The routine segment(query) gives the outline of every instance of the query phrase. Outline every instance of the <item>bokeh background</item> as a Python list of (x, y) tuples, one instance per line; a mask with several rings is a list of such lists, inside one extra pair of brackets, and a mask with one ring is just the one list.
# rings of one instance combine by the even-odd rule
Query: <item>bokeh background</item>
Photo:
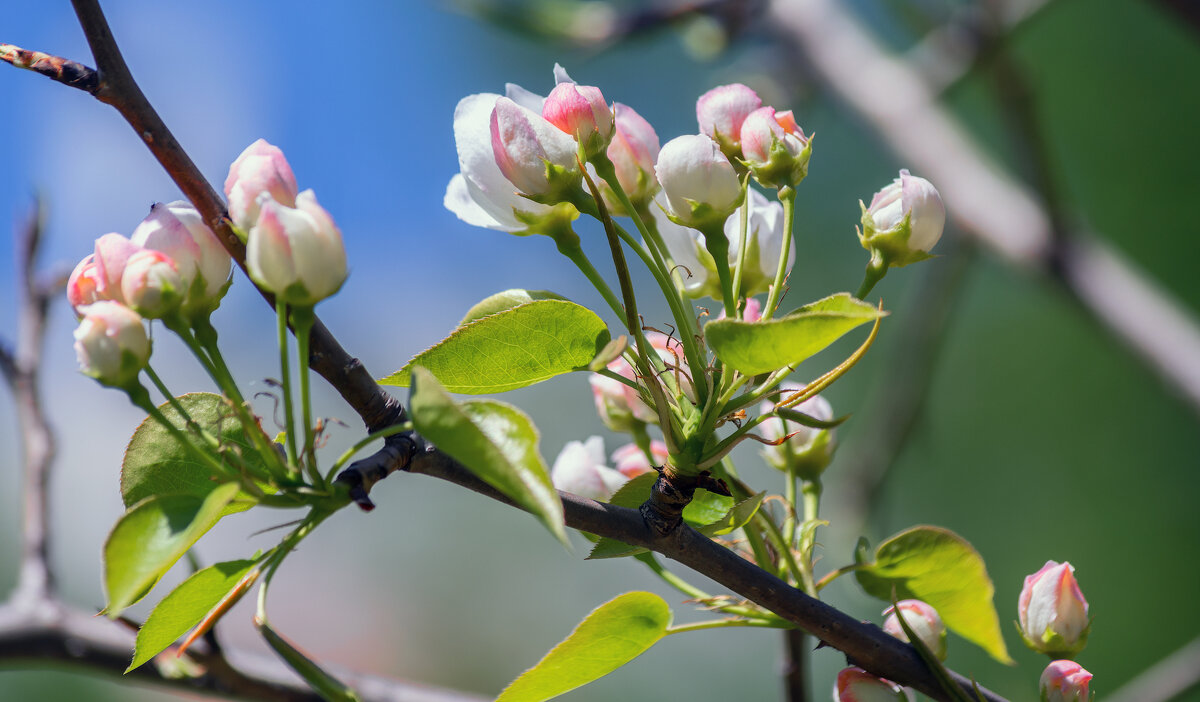
[[(127, 60), (148, 96), (212, 182), (220, 184), (233, 157), (259, 136), (283, 147), (303, 187), (312, 187), (344, 231), (352, 273), (345, 289), (318, 311), (346, 347), (380, 377), (444, 336), (473, 302), (507, 287), (548, 288), (604, 312), (601, 301), (548, 241), (470, 228), (440, 205), (446, 182), (457, 169), (450, 117), (459, 98), (516, 83), (543, 94), (553, 87), (553, 62), (646, 116), (664, 141), (695, 130), (694, 98), (716, 84), (747, 81), (781, 109), (791, 104), (806, 131), (819, 133), (809, 178), (799, 189), (799, 253), (785, 307), (858, 286), (866, 256), (853, 235), (859, 204), (906, 165), (754, 23), (732, 37), (710, 20), (686, 21), (611, 48), (575, 49), (512, 27), (532, 17), (519, 11), (502, 27), (436, 2), (273, 3), (224, 0), (196, 3), (111, 0), (103, 4)], [(1010, 625), (1022, 579), (1049, 559), (1072, 561), (1095, 618), (1090, 645), (1080, 658), (1101, 698), (1197, 635), (1200, 536), (1198, 415), (1045, 276), (1013, 269), (949, 229), (933, 262), (893, 272), (876, 290), (893, 311), (868, 359), (827, 394), (839, 413), (854, 412), (840, 433), (843, 447), (829, 473), (820, 569), (845, 564), (860, 533), (876, 543), (913, 523), (945, 525), (972, 541), (988, 562), (1005, 635), (1018, 666), (1005, 668), (953, 636), (949, 664), (1014, 700), (1033, 700), (1043, 660), (1023, 648)], [(568, 554), (529, 517), (434, 479), (404, 475), (380, 483), (371, 515), (345, 509), (304, 544), (273, 589), (273, 621), (320, 660), (493, 695), (600, 603), (630, 588), (658, 590), (685, 622), (699, 616), (634, 561), (585, 562), (582, 541)], [(1003, 42), (1004, 52), (1028, 76), (1054, 182), (1069, 217), (1105, 238), (1193, 313), (1200, 310), (1200, 230), (1194, 215), (1199, 189), (1200, 49), (1195, 31), (1159, 4), (1129, 0), (1054, 0)], [(154, 202), (176, 199), (179, 193), (116, 113), (85, 95), (24, 72), (0, 66), (0, 100), (9, 126), (0, 133), (0, 220), (24, 220), (36, 191), (46, 200), (49, 235), (42, 266), (70, 269), (106, 231), (129, 234)], [(121, 509), (117, 479), (124, 444), (142, 416), (120, 396), (78, 375), (71, 347), (72, 314), (64, 303), (54, 308), (44, 362), (44, 391), (61, 442), (52, 485), (55, 563), (66, 598), (84, 607), (102, 605), (100, 546)], [(779, 699), (782, 652), (779, 632), (729, 630), (672, 637), (614, 675), (569, 695), (567, 699)], [(216, 318), (233, 368), (253, 393), (275, 374), (272, 313), (240, 275)], [(573, 375), (504, 397), (527, 410), (542, 430), (542, 452), (551, 461), (566, 441), (606, 433), (593, 412), (585, 379)], [(60, 669), (32, 670), (0, 662), (0, 700), (148, 700), (174, 697)], [(6, 3), (0, 10), (1, 41), (91, 62), (69, 3)], [(1018, 168), (1022, 146), (1005, 123), (988, 61), (946, 92), (945, 99), (998, 161)], [(928, 28), (968, 6), (951, 0), (860, 0), (854, 10), (893, 50), (909, 51)], [(0, 393), (0, 593), (15, 584), (20, 456), (11, 396)], [(249, 534), (293, 518), (283, 513), (229, 518), (198, 547), (205, 562), (245, 556), (278, 536)], [(891, 393), (914, 376), (921, 381), (932, 359), (923, 406), (896, 460), (876, 455)], [(177, 392), (210, 388), (179, 345), (163, 335), (154, 360)], [(317, 414), (343, 419), (325, 454), (331, 459), (360, 435), (357, 419), (333, 392), (319, 384)], [(874, 622), (883, 607), (846, 581), (828, 589), (829, 602)], [(891, 468), (866, 512), (848, 511), (861, 487), (851, 477), (864, 461)], [(931, 348), (912, 358), (905, 331), (944, 311), (948, 321)], [(14, 277), (0, 276), (0, 338), (11, 342), (15, 321)], [(824, 698), (843, 659), (833, 650), (815, 652), (816, 699)], [(225, 627), (229, 645), (259, 648), (244, 604)], [(766, 489), (782, 485), (749, 449), (737, 455), (744, 476)], [(818, 374), (849, 348), (844, 343), (799, 370), (800, 380)], [(598, 229), (584, 228), (597, 261), (604, 260)], [(0, 246), (0, 270), (14, 271), (13, 246)]]

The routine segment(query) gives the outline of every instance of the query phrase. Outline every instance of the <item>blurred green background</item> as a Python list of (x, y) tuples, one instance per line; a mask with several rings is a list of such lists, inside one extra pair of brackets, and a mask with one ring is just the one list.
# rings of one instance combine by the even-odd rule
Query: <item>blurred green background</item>
[[(685, 22), (607, 49), (573, 49), (430, 3), (369, 2), (294, 6), (221, 0), (201, 5), (115, 0), (103, 4), (135, 76), (211, 181), (220, 184), (231, 159), (258, 136), (282, 146), (304, 187), (313, 187), (345, 233), (352, 273), (344, 292), (318, 310), (342, 343), (380, 377), (442, 337), (473, 302), (507, 287), (549, 288), (602, 311), (601, 303), (547, 241), (469, 228), (440, 206), (445, 184), (457, 169), (450, 121), (455, 103), (470, 92), (501, 92), (506, 81), (548, 93), (554, 61), (647, 117), (664, 142), (695, 129), (694, 98), (714, 85), (743, 80), (818, 136), (809, 177), (799, 190), (799, 253), (785, 307), (858, 286), (866, 257), (853, 235), (859, 205), (905, 166), (864, 125), (777, 46), (761, 23), (727, 39), (711, 21)], [(951, 227), (935, 261), (893, 272), (875, 291), (893, 311), (868, 359), (827, 393), (838, 413), (853, 412), (828, 479), (820, 571), (847, 563), (860, 532), (875, 543), (914, 523), (945, 525), (971, 541), (988, 562), (1003, 628), (1017, 667), (1003, 667), (953, 636), (948, 664), (1015, 701), (1034, 699), (1043, 660), (1022, 647), (1011, 625), (1022, 578), (1050, 559), (1071, 561), (1094, 616), (1093, 636), (1079, 661), (1094, 674), (1099, 699), (1194, 637), (1199, 629), (1200, 439), (1196, 413), (1046, 277), (1018, 270), (957, 240)], [(276, 625), (322, 661), (493, 695), (558, 641), (594, 606), (628, 589), (663, 593), (684, 622), (698, 617), (635, 562), (585, 562), (582, 540), (567, 554), (529, 517), (439, 481), (403, 474), (376, 487), (377, 511), (339, 513), (290, 559), (272, 594)], [(1069, 218), (1110, 242), (1192, 312), (1200, 311), (1200, 227), (1194, 214), (1200, 191), (1200, 51), (1194, 30), (1157, 4), (1127, 0), (1054, 0), (1010, 37), (1004, 49), (1029, 78), (1054, 177)], [(26, 214), (34, 189), (47, 199), (50, 237), (43, 263), (70, 268), (105, 231), (130, 233), (152, 202), (179, 196), (117, 114), (80, 93), (3, 66), (0, 92), (11, 122), (0, 138), (0, 211), (16, 221)], [(44, 368), (49, 411), (63, 441), (53, 482), (54, 560), (66, 598), (86, 608), (102, 604), (99, 555), (106, 530), (121, 512), (116, 478), (124, 443), (141, 417), (122, 397), (78, 376), (70, 347), (71, 315), (62, 304), (54, 310)], [(671, 637), (627, 667), (565, 699), (779, 699), (782, 656), (779, 632), (730, 630)], [(863, 525), (838, 511), (859, 489), (846, 467), (874, 460), (881, 399), (924, 365), (900, 340), (942, 301), (950, 311), (922, 410)], [(274, 374), (273, 315), (240, 277), (216, 318), (238, 376), (255, 392)], [(508, 394), (537, 421), (548, 461), (568, 441), (603, 432), (581, 375)], [(172, 696), (58, 670), (29, 670), (0, 663), (0, 700), (151, 700)], [(0, 10), (0, 40), (89, 62), (86, 47), (67, 4), (10, 3)], [(945, 96), (996, 159), (1016, 167), (1022, 147), (1003, 119), (987, 61)], [(860, 1), (855, 10), (895, 51), (909, 50), (930, 25), (971, 7), (951, 0)], [(15, 411), (5, 390), (0, 417), (0, 593), (15, 583), (20, 463)], [(198, 549), (205, 562), (242, 557), (277, 537), (246, 535), (292, 517), (250, 514), (227, 520)], [(177, 392), (209, 388), (178, 345), (163, 337), (154, 357)], [(331, 390), (320, 388), (317, 413), (346, 420), (325, 452), (331, 459), (359, 436), (357, 419)], [(876, 623), (883, 608), (846, 579), (828, 590), (829, 602)], [(825, 699), (843, 657), (829, 648), (814, 653), (816, 700)], [(743, 474), (762, 488), (782, 489), (777, 477), (748, 449), (736, 455)], [(260, 649), (244, 603), (225, 628), (229, 645)], [(0, 338), (11, 342), (16, 308), (11, 281), (0, 292)], [(858, 335), (800, 368), (798, 379), (814, 376), (859, 342)], [(598, 229), (582, 229), (596, 261), (604, 260)], [(663, 305), (645, 304), (646, 319), (668, 319)], [(929, 281), (953, 269), (962, 270), (959, 283)], [(2, 248), (0, 266), (12, 271), (12, 247)]]

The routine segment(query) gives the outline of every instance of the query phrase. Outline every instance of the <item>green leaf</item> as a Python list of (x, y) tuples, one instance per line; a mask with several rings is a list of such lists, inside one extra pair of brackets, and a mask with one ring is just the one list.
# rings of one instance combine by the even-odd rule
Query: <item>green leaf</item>
[[(182, 495), (204, 498), (221, 484), (212, 480), (210, 469), (198, 460), (192, 452), (175, 440), (162, 425), (148, 416), (136, 430), (127, 447), (121, 471), (121, 491), (124, 504), (128, 508), (151, 496)], [(238, 450), (252, 471), (265, 476), (267, 469), (231, 408), (221, 396), (209, 393), (192, 393), (177, 398), (182, 407), (197, 424), (206, 429), (225, 446)], [(253, 496), (242, 492), (225, 509), (227, 514), (249, 509), (255, 502)], [(186, 432), (184, 421), (168, 402), (159, 408), (172, 423)]]
[(170, 495), (149, 497), (130, 508), (118, 521), (110, 533), (104, 547), (105, 582), (108, 599), (106, 613), (113, 619), (144, 595), (179, 558), (225, 514), (225, 509), (238, 493), (240, 487), (234, 483), (226, 483), (215, 488), (204, 498), (187, 495)]
[(255, 624), (263, 638), (289, 666), (315, 691), (324, 699), (333, 702), (360, 702), (360, 698), (355, 691), (330, 674), (314, 661), (279, 634), (264, 620), (256, 617)]
[(703, 329), (707, 343), (719, 359), (747, 375), (756, 375), (769, 372), (788, 366), (795, 366), (827, 347), (843, 335), (858, 326), (884, 316), (885, 312), (846, 293), (839, 293), (799, 308), (785, 316), (762, 322), (750, 322), (734, 319), (722, 319), (709, 322)]
[(856, 579), (867, 593), (888, 603), (896, 599), (919, 599), (933, 606), (939, 613), (947, 628), (978, 645), (999, 662), (1011, 664), (1001, 632), (997, 613), (993, 603), (994, 587), (981, 556), (968, 542), (949, 530), (928, 526), (918, 526), (900, 533), (881, 544), (876, 551), (874, 561), (855, 571)]
[(718, 520), (703, 526), (697, 530), (706, 536), (711, 537), (727, 534), (747, 524), (757, 511), (766, 495), (764, 491), (743, 500), (734, 506)]
[(587, 308), (565, 300), (535, 300), (475, 320), (458, 328), (447, 338), (415, 357), (401, 369), (378, 382), (387, 385), (409, 386), (412, 378), (412, 369), (418, 366), (427, 368), (448, 391), (464, 394), (499, 393), (531, 385), (568, 372), (585, 369), (610, 341), (610, 335), (603, 321)]
[(536, 665), (522, 674), (501, 693), (495, 702), (541, 702), (582, 686), (608, 674), (634, 659), (663, 637), (671, 620), (671, 612), (666, 602), (654, 593), (636, 591), (621, 595), (597, 608), (585, 618), (567, 638), (556, 646)]
[(160, 653), (198, 624), (234, 589), (257, 562), (256, 560), (238, 560), (218, 563), (194, 573), (179, 585), (156, 606), (138, 632), (133, 660), (125, 672), (133, 670)]
[(539, 519), (564, 545), (568, 544), (563, 523), (562, 503), (552, 484), (547, 467), (538, 450), (539, 435), (531, 420), (516, 407), (494, 400), (478, 400), (456, 403), (428, 370), (417, 366), (413, 371), (413, 389), (410, 400), (412, 420), (416, 429), (440, 449)]
[(459, 323), (459, 327), (486, 316), (494, 314), (537, 300), (566, 300), (563, 296), (544, 290), (509, 289), (488, 297), (473, 306)]

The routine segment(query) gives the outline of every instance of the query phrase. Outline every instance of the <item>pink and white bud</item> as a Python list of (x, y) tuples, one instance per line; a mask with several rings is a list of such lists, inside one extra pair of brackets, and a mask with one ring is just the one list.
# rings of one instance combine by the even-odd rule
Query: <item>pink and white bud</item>
[(151, 319), (162, 318), (179, 307), (183, 300), (184, 288), (175, 263), (165, 254), (159, 251), (143, 248), (128, 259), (121, 280), (122, 296), (128, 306), (145, 318)]
[[(904, 621), (930, 651), (940, 660), (945, 660), (947, 652), (946, 628), (935, 608), (920, 600), (907, 599), (897, 602), (899, 611), (904, 617)], [(888, 607), (883, 613), (886, 617), (882, 628), (888, 634), (906, 643), (910, 640), (899, 622), (895, 607)]]
[(541, 114), (548, 122), (575, 139), (588, 157), (602, 152), (607, 148), (613, 136), (614, 126), (614, 114), (607, 104), (600, 89), (594, 86), (581, 86), (571, 82), (560, 82), (551, 92), (544, 101)]
[(744, 160), (754, 176), (764, 186), (777, 188), (797, 185), (807, 174), (811, 150), (810, 140), (797, 124), (791, 111), (777, 112), (771, 107), (762, 107), (751, 113), (745, 120), (741, 129), (741, 144)]
[(74, 333), (74, 346), (81, 371), (105, 385), (116, 387), (126, 387), (135, 381), (142, 368), (146, 367), (150, 354), (150, 344), (140, 316), (120, 303), (112, 301), (99, 301), (82, 308), (83, 317)]
[(848, 667), (839, 672), (835, 684), (833, 698), (834, 702), (908, 702), (908, 697), (899, 686), (889, 681), (874, 676), (859, 667)]
[(666, 464), (669, 460), (669, 453), (666, 444), (658, 440), (651, 440), (650, 451), (653, 457), (653, 463), (638, 445), (631, 443), (625, 445), (615, 450), (611, 456), (615, 469), (627, 478), (632, 478), (651, 471)]
[(130, 258), (142, 248), (138, 244), (119, 234), (109, 233), (98, 238), (95, 243), (94, 259), (97, 286), (96, 290), (98, 299), (124, 302), (121, 292), (121, 281), (125, 266)]
[(77, 316), (82, 316), (81, 307), (106, 299), (100, 291), (102, 276), (94, 254), (90, 254), (82, 259), (70, 275), (67, 285), (67, 295), (69, 303), (76, 312)]
[(1050, 560), (1037, 572), (1026, 577), (1018, 601), (1018, 621), (1024, 641), (1031, 649), (1058, 658), (1072, 658), (1085, 647), (1090, 628), (1088, 605), (1074, 576), (1074, 568), (1067, 562), (1060, 563)]
[(942, 235), (946, 217), (944, 205), (937, 190), (929, 181), (909, 174), (908, 170), (901, 170), (898, 178), (874, 195), (870, 205), (863, 208), (862, 225), (860, 240), (865, 249), (881, 252), (889, 266), (902, 266), (929, 258), (929, 253)]
[[(793, 421), (784, 420), (776, 416), (768, 418), (759, 425), (763, 438), (780, 443), (762, 448), (762, 455), (769, 465), (787, 473), (795, 472), (802, 480), (817, 480), (831, 462), (837, 446), (835, 428), (823, 429), (806, 426)], [(824, 422), (833, 421), (832, 406), (819, 394), (790, 408)], [(796, 392), (802, 390), (805, 386), (794, 383), (783, 383), (779, 389), (778, 402), (783, 402)], [(760, 407), (760, 413), (765, 415), (776, 410), (776, 402), (763, 402)]]
[(1040, 702), (1090, 702), (1089, 685), (1093, 675), (1076, 663), (1069, 660), (1055, 660), (1048, 665), (1042, 674), (1040, 680)]
[(495, 161), (504, 177), (522, 194), (536, 197), (550, 204), (561, 201), (563, 194), (578, 184), (580, 177), (576, 145), (573, 138), (552, 125), (539, 114), (519, 105), (506, 97), (497, 98), (490, 120), (491, 143)]
[(600, 436), (591, 436), (585, 442), (571, 441), (566, 444), (556, 459), (551, 470), (551, 478), (554, 488), (599, 501), (607, 501), (628, 479), (625, 475), (604, 465), (605, 460), (603, 440)]
[[(644, 205), (652, 199), (660, 187), (653, 171), (660, 151), (659, 139), (653, 127), (633, 109), (620, 103), (615, 103), (613, 109), (615, 117), (615, 132), (607, 151), (608, 158), (612, 161), (618, 182), (631, 202), (636, 207)], [(606, 203), (611, 211), (618, 214), (626, 214), (616, 197), (606, 197)], [(608, 195), (608, 184), (600, 184), (602, 193)]]
[[(629, 385), (603, 375), (592, 375), (589, 379), (598, 414), (607, 427), (614, 431), (625, 432), (632, 431), (637, 424), (656, 424), (660, 421), (658, 415), (637, 390)], [(695, 397), (681, 342), (658, 332), (651, 332), (645, 335), (653, 350), (662, 360), (667, 369), (663, 376), (670, 376), (687, 399), (694, 401)], [(623, 356), (607, 365), (609, 370), (635, 383), (640, 381), (635, 369)]]
[(345, 281), (347, 274), (346, 254), (341, 234), (326, 211), (318, 204), (311, 189), (297, 195), (295, 208), (286, 207), (264, 196), (260, 199), (261, 212), (258, 222), (251, 228), (247, 243), (247, 268), (251, 277), (260, 287), (271, 292), (288, 304), (310, 306), (335, 293)]
[(720, 145), (722, 151), (731, 159), (742, 157), (741, 136), (742, 125), (749, 115), (762, 106), (762, 100), (753, 90), (742, 84), (731, 84), (713, 88), (698, 99), (696, 109), (700, 134), (710, 137)]
[(740, 182), (732, 165), (713, 140), (705, 135), (685, 135), (672, 140), (662, 147), (655, 168), (655, 172), (667, 201), (670, 212), (680, 225), (698, 228), (713, 224), (722, 224), (740, 203), (742, 194)]
[(149, 214), (134, 231), (132, 240), (142, 247), (164, 253), (174, 262), (181, 281), (183, 296), (182, 311), (188, 316), (210, 312), (217, 307), (226, 289), (231, 269), (231, 257), (195, 208), (185, 201), (175, 201), (168, 203), (156, 203)]
[(260, 212), (259, 197), (265, 192), (273, 200), (288, 207), (294, 207), (298, 189), (297, 182), (292, 170), (281, 150), (262, 139), (258, 139), (243, 151), (231, 165), (224, 186), (230, 216), (235, 225), (244, 232), (254, 225)]

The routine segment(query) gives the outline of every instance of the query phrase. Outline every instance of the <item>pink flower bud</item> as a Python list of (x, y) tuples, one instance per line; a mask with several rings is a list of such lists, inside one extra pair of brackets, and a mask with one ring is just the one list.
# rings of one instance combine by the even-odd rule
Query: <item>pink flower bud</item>
[(217, 307), (224, 293), (231, 269), (231, 257), (194, 207), (184, 201), (155, 204), (150, 213), (134, 231), (132, 240), (142, 247), (164, 253), (174, 262), (181, 281), (180, 290), (184, 297), (181, 310), (187, 315), (209, 312)]
[(147, 319), (161, 318), (178, 307), (182, 301), (184, 289), (175, 263), (163, 252), (147, 249), (142, 249), (130, 257), (124, 269), (121, 282), (122, 297), (131, 308)]
[(119, 234), (111, 233), (102, 236), (96, 240), (94, 258), (97, 286), (97, 295), (99, 299), (123, 302), (120, 286), (124, 268), (130, 257), (141, 249), (139, 245)]
[(1018, 601), (1018, 620), (1024, 641), (1031, 649), (1054, 657), (1071, 658), (1085, 647), (1090, 627), (1087, 603), (1074, 577), (1074, 568), (1067, 562), (1060, 563), (1050, 560), (1036, 573), (1026, 577)]
[(82, 308), (83, 317), (74, 333), (76, 354), (82, 372), (103, 384), (115, 387), (125, 387), (134, 381), (150, 357), (150, 344), (139, 315), (118, 302), (101, 301)]
[(701, 135), (686, 135), (671, 140), (660, 151), (655, 171), (671, 212), (681, 225), (699, 228), (711, 223), (721, 224), (737, 207), (741, 199), (741, 185), (732, 165), (711, 138)]
[(910, 175), (907, 170), (901, 170), (898, 178), (874, 195), (869, 207), (864, 207), (860, 239), (865, 249), (880, 251), (890, 266), (902, 266), (928, 258), (928, 253), (941, 237), (945, 223), (945, 209), (938, 192), (928, 180)]
[[(771, 417), (759, 425), (764, 439), (781, 442), (776, 445), (763, 447), (762, 454), (768, 464), (783, 472), (794, 472), (804, 480), (817, 480), (831, 462), (836, 446), (836, 429), (822, 429), (810, 427), (776, 417)], [(832, 421), (833, 414), (830, 404), (819, 394), (791, 408), (797, 411), (823, 421)], [(805, 386), (793, 383), (784, 383), (779, 388), (780, 392), (777, 402), (782, 402)], [(776, 402), (764, 402), (759, 409), (763, 415), (775, 411)]]
[(763, 107), (754, 111), (745, 120), (740, 131), (743, 158), (758, 182), (768, 187), (796, 186), (807, 174), (809, 158), (811, 153), (810, 141), (797, 124), (791, 111), (776, 113), (773, 107)]
[(740, 142), (743, 123), (748, 116), (762, 105), (762, 101), (753, 90), (743, 84), (731, 84), (713, 88), (698, 99), (696, 109), (700, 134), (710, 137), (718, 143), (725, 154), (731, 158), (741, 157), (742, 152)]
[(585, 442), (571, 441), (566, 444), (556, 459), (551, 470), (551, 481), (557, 489), (604, 502), (628, 480), (626, 476), (604, 465), (604, 450), (603, 439), (598, 436), (591, 436)]
[(492, 149), (496, 163), (503, 174), (521, 193), (531, 196), (541, 196), (551, 204), (559, 201), (564, 190), (577, 184), (580, 176), (574, 139), (553, 126), (538, 114), (504, 97), (496, 100), (490, 123)]
[[(592, 375), (589, 379), (598, 413), (606, 426), (615, 431), (631, 431), (637, 423), (659, 423), (658, 415), (637, 390), (624, 383), (602, 375)], [(687, 399), (695, 400), (694, 391), (684, 356), (682, 345), (679, 341), (657, 332), (650, 332), (646, 336), (653, 350), (662, 360), (667, 369), (667, 375), (677, 382)], [(636, 369), (622, 356), (608, 365), (609, 370), (636, 383), (639, 379)]]
[(310, 189), (297, 195), (295, 208), (286, 207), (264, 195), (260, 198), (261, 212), (257, 223), (250, 230), (247, 243), (247, 268), (251, 277), (260, 287), (273, 293), (285, 302), (294, 305), (313, 305), (336, 292), (342, 285), (347, 275), (346, 256), (341, 234), (326, 211), (318, 203)]
[[(613, 164), (619, 184), (634, 205), (639, 206), (649, 202), (660, 187), (653, 172), (660, 149), (659, 139), (652, 126), (633, 109), (620, 103), (614, 103), (615, 132), (606, 152)], [(624, 213), (615, 198), (606, 198), (611, 210)], [(602, 192), (608, 187), (601, 185)]]
[(650, 450), (654, 460), (652, 464), (643, 450), (633, 442), (616, 449), (611, 456), (615, 469), (627, 478), (632, 478), (651, 471), (657, 466), (661, 467), (669, 461), (669, 454), (666, 444), (658, 440), (652, 440)]
[(542, 115), (547, 121), (565, 133), (571, 135), (589, 156), (603, 151), (612, 139), (614, 124), (614, 116), (599, 88), (592, 86), (580, 86), (572, 82), (561, 82), (556, 85), (543, 104)]
[(97, 301), (106, 299), (99, 290), (102, 280), (100, 270), (94, 254), (90, 254), (79, 262), (71, 274), (67, 284), (67, 291), (68, 301), (78, 316), (82, 316), (80, 308)]
[(849, 667), (840, 671), (836, 679), (833, 698), (835, 702), (907, 702), (908, 698), (900, 687), (889, 681), (874, 676), (859, 667)]
[[(898, 602), (898, 608), (904, 617), (904, 621), (914, 632), (926, 647), (940, 660), (946, 660), (946, 629), (936, 609), (921, 600), (907, 599)], [(882, 613), (887, 617), (882, 629), (890, 635), (904, 642), (910, 641), (899, 621), (894, 607), (889, 607)]]
[(1089, 684), (1093, 675), (1076, 663), (1069, 660), (1055, 660), (1048, 665), (1042, 674), (1040, 680), (1040, 686), (1041, 702), (1089, 702)]
[(298, 189), (297, 182), (290, 166), (280, 149), (259, 138), (243, 151), (232, 164), (224, 185), (230, 217), (238, 228), (247, 232), (257, 221), (260, 209), (257, 198), (264, 193), (269, 194), (270, 198), (288, 207), (294, 207)]
[(742, 317), (743, 321), (754, 323), (761, 318), (762, 312), (762, 303), (756, 298), (751, 297), (746, 299)]

